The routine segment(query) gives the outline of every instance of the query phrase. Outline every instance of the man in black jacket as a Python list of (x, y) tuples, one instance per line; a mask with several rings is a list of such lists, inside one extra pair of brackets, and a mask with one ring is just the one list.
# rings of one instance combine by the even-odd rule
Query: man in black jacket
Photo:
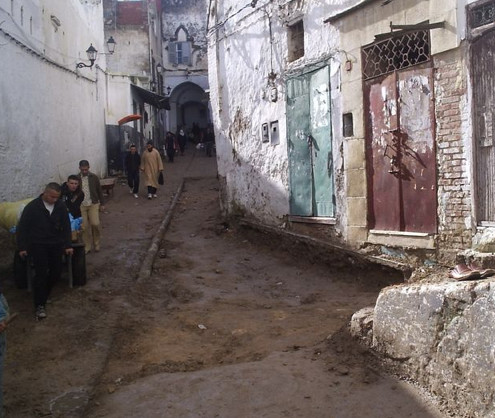
[(23, 211), (17, 229), (17, 244), (20, 257), (24, 258), (28, 256), (32, 259), (35, 271), (35, 276), (33, 280), (33, 294), (37, 320), (46, 318), (45, 305), (51, 290), (56, 280), (58, 280), (61, 274), (62, 256), (64, 252), (68, 255), (72, 255), (73, 251), (71, 244), (71, 229), (67, 209), (64, 203), (60, 200), (61, 188), (58, 183), (49, 183), (42, 194), (27, 205)]
[(82, 216), (80, 208), (85, 196), (81, 189), (80, 180), (78, 176), (73, 174), (69, 176), (67, 182), (63, 183), (61, 187), (61, 200), (65, 203), (70, 214), (75, 218), (79, 218)]
[(130, 189), (130, 193), (132, 193), (136, 199), (138, 198), (139, 186), (139, 175), (141, 160), (140, 156), (138, 152), (135, 144), (131, 144), (128, 152), (125, 159), (125, 168), (127, 175), (128, 185)]

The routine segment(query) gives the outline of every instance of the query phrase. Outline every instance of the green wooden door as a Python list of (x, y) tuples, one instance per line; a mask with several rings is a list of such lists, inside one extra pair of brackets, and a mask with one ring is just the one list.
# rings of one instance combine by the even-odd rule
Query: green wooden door
[(294, 77), (287, 81), (287, 121), (289, 165), (290, 197), (290, 207), (291, 215), (303, 216), (326, 217), (334, 216), (333, 187), (333, 175), (331, 139), (331, 133), (329, 73), (328, 66), (319, 70)]
[(290, 191), (290, 206), (291, 214), (303, 216), (312, 216), (313, 212), (312, 207), (313, 192), (312, 189), (312, 178), (311, 155), (310, 148), (308, 145), (308, 138), (310, 122), (309, 105), (309, 79), (304, 75), (288, 80), (287, 91), (287, 126), (288, 132)]

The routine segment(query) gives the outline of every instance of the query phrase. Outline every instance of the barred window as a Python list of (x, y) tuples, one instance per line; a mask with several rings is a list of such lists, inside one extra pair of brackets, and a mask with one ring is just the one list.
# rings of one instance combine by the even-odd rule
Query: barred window
[(362, 48), (363, 75), (364, 79), (368, 79), (376, 77), (398, 70), (429, 61), (431, 57), (430, 40), (428, 31), (417, 31), (413, 32), (408, 32), (388, 38), (384, 40), (376, 42), (368, 46)]
[(491, 23), (495, 22), (495, 1), (490, 1), (470, 9), (468, 14), (469, 18), (469, 25), (471, 29), (477, 28)]

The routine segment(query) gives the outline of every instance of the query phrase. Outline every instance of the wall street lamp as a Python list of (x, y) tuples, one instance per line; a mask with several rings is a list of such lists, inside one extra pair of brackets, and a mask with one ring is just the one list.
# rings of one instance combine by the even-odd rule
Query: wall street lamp
[(110, 36), (110, 37), (107, 42), (107, 47), (110, 54), (113, 54), (115, 50), (116, 44), (115, 39), (114, 41), (113, 36)]
[[(76, 66), (78, 68), (85, 68), (83, 67), (91, 68), (94, 64), (95, 61), (97, 57), (98, 51), (94, 48), (92, 44), (90, 44), (90, 46), (86, 51), (90, 63), (89, 65), (82, 62), (77, 63)], [(114, 53), (115, 49), (116, 43), (112, 36), (111, 35), (107, 42), (107, 47), (110, 55)]]
[(80, 68), (86, 67), (90, 68), (93, 66), (97, 56), (98, 51), (94, 48), (92, 44), (90, 44), (90, 46), (86, 51), (90, 63), (89, 65), (82, 62), (77, 63), (75, 67)]
[(166, 89), (167, 96), (170, 96), (171, 90), (172, 90), (170, 86), (167, 86)]

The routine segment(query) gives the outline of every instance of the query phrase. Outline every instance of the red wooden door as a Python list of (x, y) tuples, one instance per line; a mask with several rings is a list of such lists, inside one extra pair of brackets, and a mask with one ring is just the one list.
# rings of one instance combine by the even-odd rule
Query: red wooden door
[(436, 200), (436, 173), (434, 131), (434, 112), (432, 68), (413, 67), (406, 70), (398, 71), (385, 76), (367, 81), (365, 85), (365, 92), (367, 100), (367, 136), (366, 140), (369, 187), (369, 225), (371, 229), (414, 232), (435, 233), (437, 225)]

